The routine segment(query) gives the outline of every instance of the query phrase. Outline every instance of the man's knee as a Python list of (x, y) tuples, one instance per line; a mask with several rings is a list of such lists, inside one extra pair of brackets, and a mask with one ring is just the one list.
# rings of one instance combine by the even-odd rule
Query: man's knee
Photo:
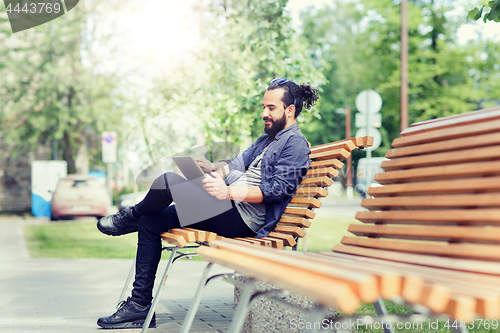
[(146, 235), (157, 236), (161, 235), (163, 232), (159, 223), (157, 223), (153, 216), (149, 215), (143, 215), (139, 220), (138, 226), (139, 228), (138, 232), (142, 235)]

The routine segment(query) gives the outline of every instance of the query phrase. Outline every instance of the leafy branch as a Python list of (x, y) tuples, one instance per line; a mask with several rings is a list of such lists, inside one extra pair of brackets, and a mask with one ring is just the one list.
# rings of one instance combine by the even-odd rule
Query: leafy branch
[(494, 1), (489, 1), (487, 5), (483, 5), (480, 7), (476, 7), (469, 12), (467, 18), (476, 21), (482, 17), (484, 22), (491, 21), (500, 22), (500, 0), (492, 0)]

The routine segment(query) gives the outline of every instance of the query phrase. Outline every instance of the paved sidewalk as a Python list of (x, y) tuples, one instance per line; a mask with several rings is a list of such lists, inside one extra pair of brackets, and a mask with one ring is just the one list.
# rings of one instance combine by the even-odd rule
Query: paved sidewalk
[[(22, 232), (23, 219), (16, 217), (0, 219), (0, 294), (2, 298), (0, 305), (0, 332), (32, 333), (111, 332), (100, 328), (95, 324), (98, 317), (112, 314), (133, 260), (115, 259), (51, 259), (30, 258), (26, 246)], [(148, 330), (152, 333), (163, 333), (178, 332), (206, 263), (199, 261), (190, 261), (180, 260), (172, 269), (157, 309), (157, 328)], [(221, 281), (212, 281), (204, 294), (201, 305), (191, 332), (226, 332), (233, 314), (233, 286)], [(229, 272), (223, 268), (215, 268), (213, 272)], [(160, 278), (166, 262), (160, 263)], [(121, 330), (118, 332), (141, 332), (136, 330)]]

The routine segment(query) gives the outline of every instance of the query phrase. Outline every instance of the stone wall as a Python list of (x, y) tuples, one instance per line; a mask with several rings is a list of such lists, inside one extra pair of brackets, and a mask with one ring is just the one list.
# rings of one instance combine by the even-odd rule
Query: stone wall
[(35, 160), (46, 160), (50, 159), (50, 146), (40, 146), (37, 152), (28, 152), (13, 154), (0, 140), (0, 211), (19, 212), (31, 211), (31, 162)]

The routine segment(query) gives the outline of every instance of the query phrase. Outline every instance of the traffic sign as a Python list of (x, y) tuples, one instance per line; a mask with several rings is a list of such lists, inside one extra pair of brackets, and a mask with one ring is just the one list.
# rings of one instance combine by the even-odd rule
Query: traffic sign
[(104, 131), (106, 132), (102, 132), (102, 154), (103, 162), (106, 163), (115, 163), (117, 159), (117, 136), (116, 132), (112, 131)]
[(360, 113), (365, 114), (367, 113), (374, 114), (381, 110), (382, 104), (382, 99), (380, 95), (375, 91), (371, 89), (368, 89), (361, 92), (357, 97), (355, 103), (357, 108)]
[(367, 126), (371, 127), (375, 127), (376, 128), (381, 127), (381, 123), (382, 119), (380, 113), (370, 114), (366, 114), (356, 113), (355, 116), (355, 126), (359, 128), (362, 128)]

